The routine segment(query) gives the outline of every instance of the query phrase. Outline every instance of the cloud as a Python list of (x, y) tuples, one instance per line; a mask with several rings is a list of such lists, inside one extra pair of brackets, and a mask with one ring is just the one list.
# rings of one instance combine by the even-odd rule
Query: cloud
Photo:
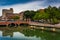
[(14, 9), (14, 13), (18, 13), (22, 11), (29, 10), (35, 10), (36, 12), (36, 10), (45, 8), (49, 6), (49, 5), (54, 6), (55, 6), (59, 7), (60, 3), (51, 3), (51, 4), (47, 2), (49, 1), (44, 0), (40, 1), (42, 0), (39, 1), (35, 1), (26, 3), (20, 4), (8, 5), (4, 6), (0, 6), (0, 17), (2, 14), (2, 9), (6, 9), (13, 8)]
[(7, 6), (9, 5), (5, 6), (0, 6), (0, 17), (2, 14), (2, 9), (6, 9), (13, 8), (14, 9), (14, 13), (18, 13), (22, 11), (29, 10), (36, 10), (41, 8), (45, 8), (41, 5), (43, 5), (44, 1), (38, 2), (40, 1), (35, 1), (33, 2), (26, 3), (24, 4), (19, 4), (11, 5)]

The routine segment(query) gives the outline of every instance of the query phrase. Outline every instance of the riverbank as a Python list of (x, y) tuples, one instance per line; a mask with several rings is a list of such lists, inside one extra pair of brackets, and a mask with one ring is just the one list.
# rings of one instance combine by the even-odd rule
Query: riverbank
[(60, 28), (60, 23), (58, 24), (53, 24), (55, 25), (49, 24), (45, 23), (47, 24), (43, 23), (35, 22), (37, 23), (32, 22), (31, 24), (30, 22), (30, 25), (37, 26), (49, 27), (56, 28)]

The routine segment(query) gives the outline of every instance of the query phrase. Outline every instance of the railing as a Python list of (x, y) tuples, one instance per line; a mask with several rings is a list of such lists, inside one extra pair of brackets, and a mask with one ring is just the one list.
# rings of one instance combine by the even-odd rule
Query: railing
[(0, 20), (0, 22), (17, 22), (28, 23), (30, 21), (18, 20)]
[(0, 20), (0, 22), (7, 22), (4, 20)]

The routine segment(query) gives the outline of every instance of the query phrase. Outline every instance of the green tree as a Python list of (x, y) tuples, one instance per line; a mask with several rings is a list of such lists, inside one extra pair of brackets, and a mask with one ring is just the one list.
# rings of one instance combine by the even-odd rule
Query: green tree
[(56, 17), (59, 21), (60, 19), (60, 6), (56, 11)]
[(24, 12), (24, 18), (26, 19), (30, 18), (32, 21), (35, 14), (35, 11), (30, 10), (32, 11), (30, 11), (28, 10)]
[(58, 10), (56, 7), (52, 7), (50, 6), (44, 11), (47, 11), (45, 12), (49, 14), (49, 19), (52, 24), (58, 23), (58, 20), (57, 19), (59, 15)]
[(41, 20), (42, 19), (48, 21), (49, 19), (49, 22), (53, 24), (58, 23), (58, 18), (60, 18), (60, 14), (58, 8), (57, 7), (53, 7), (49, 6), (50, 7), (46, 8), (42, 11), (41, 12), (41, 8), (39, 12), (38, 10), (34, 17), (34, 20)]
[(17, 20), (21, 19), (20, 18), (19, 16), (14, 16), (10, 19)]
[(47, 14), (44, 10), (42, 11), (38, 11), (34, 17), (34, 20), (41, 20), (41, 19), (45, 20), (49, 18), (49, 14)]

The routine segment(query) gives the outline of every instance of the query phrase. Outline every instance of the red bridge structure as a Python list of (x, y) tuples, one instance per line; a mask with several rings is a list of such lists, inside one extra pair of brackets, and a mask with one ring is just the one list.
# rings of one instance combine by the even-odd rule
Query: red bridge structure
[(28, 26), (30, 21), (0, 21), (0, 25), (11, 26), (12, 25), (17, 26), (23, 24), (27, 24)]
[(60, 24), (53, 25), (49, 24), (36, 22), (30, 21), (18, 20), (20, 21), (0, 21), (0, 26), (3, 25), (8, 27), (14, 25), (12, 26), (17, 26), (15, 27), (20, 26), (26, 24), (26, 25), (30, 25), (30, 26), (35, 28), (35, 26), (39, 26), (42, 27), (40, 26), (45, 27), (46, 27), (50, 28), (48, 27), (53, 28), (60, 28)]

